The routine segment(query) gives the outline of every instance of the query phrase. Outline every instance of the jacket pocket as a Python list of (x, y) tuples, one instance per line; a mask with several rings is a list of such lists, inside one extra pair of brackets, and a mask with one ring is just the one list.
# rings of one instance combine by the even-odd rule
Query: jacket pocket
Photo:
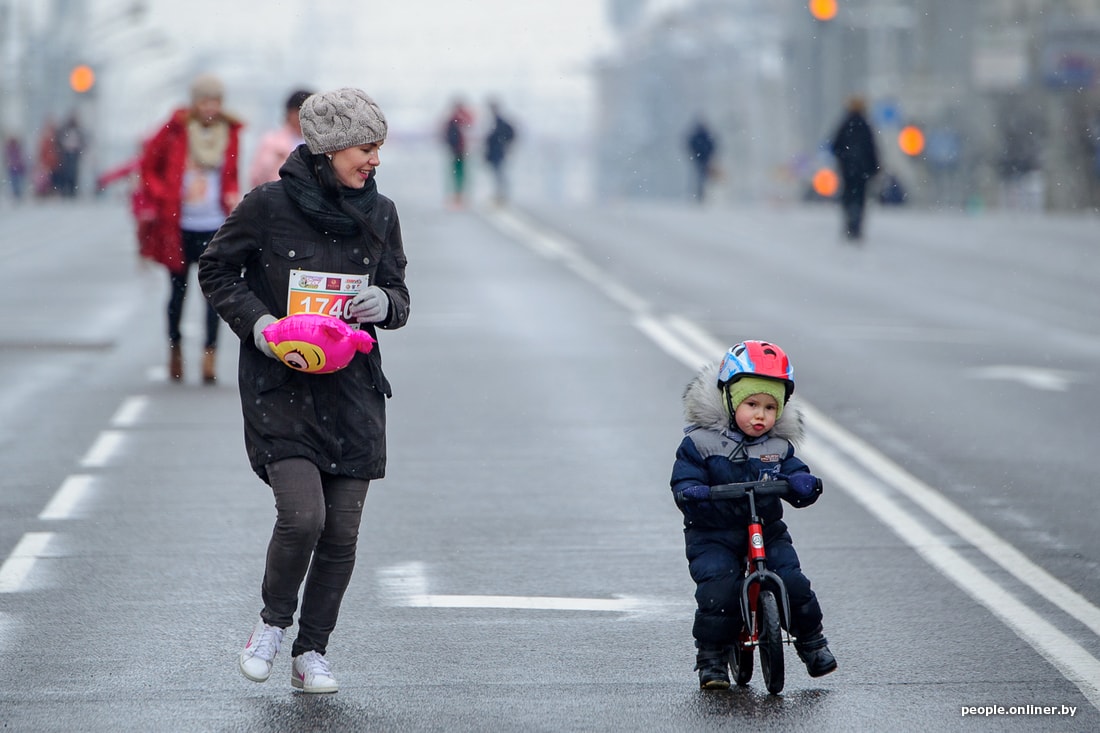
[(296, 267), (299, 262), (303, 265), (316, 253), (316, 243), (303, 240), (297, 240), (273, 238), (271, 244), (273, 254), (286, 262), (290, 268)]
[[(289, 381), (295, 372), (280, 361), (268, 357), (252, 347), (245, 355), (247, 362), (242, 363), (242, 372), (246, 372), (247, 380), (251, 386), (253, 394), (261, 395), (281, 387)], [(242, 344), (242, 349), (246, 348)]]
[(366, 243), (358, 243), (345, 249), (346, 262), (350, 272), (358, 274), (363, 273), (368, 274), (373, 284), (373, 274), (377, 268), (381, 253), (373, 251)]

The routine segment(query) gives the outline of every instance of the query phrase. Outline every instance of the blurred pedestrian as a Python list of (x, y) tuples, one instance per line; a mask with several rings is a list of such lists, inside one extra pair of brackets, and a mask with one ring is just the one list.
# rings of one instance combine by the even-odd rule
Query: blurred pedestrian
[(844, 220), (847, 239), (856, 240), (861, 238), (868, 182), (879, 172), (879, 162), (873, 133), (866, 117), (866, 104), (862, 97), (854, 96), (848, 100), (846, 115), (839, 125), (833, 137), (830, 148), (837, 160), (842, 184), (840, 198)]
[(79, 178), (80, 161), (86, 145), (85, 134), (80, 125), (76, 113), (71, 113), (56, 132), (57, 148), (59, 157), (56, 176), (56, 187), (59, 194), (64, 198), (74, 198), (77, 193)]
[(690, 130), (686, 141), (693, 171), (694, 197), (699, 204), (704, 203), (706, 184), (713, 174), (712, 159), (717, 148), (716, 140), (708, 127), (703, 120), (699, 118)]
[(60, 159), (56, 136), (57, 130), (56, 123), (51, 119), (47, 119), (44, 123), (38, 137), (33, 181), (34, 193), (37, 197), (48, 197), (56, 194), (56, 180)]
[(449, 152), (450, 158), (451, 200), (453, 207), (461, 209), (465, 200), (466, 180), (467, 132), (472, 127), (474, 120), (472, 113), (461, 99), (456, 99), (443, 130), (443, 140)]
[[(298, 633), (293, 643), (291, 685), (307, 693), (337, 692), (337, 684), (325, 653), (353, 570), (362, 511), (370, 481), (384, 477), (386, 459), (385, 402), (392, 392), (383, 372), (379, 344), (338, 371), (321, 375), (298, 371), (280, 362), (263, 334), (264, 328), (287, 315), (304, 312), (336, 313), (377, 337), (377, 330), (404, 327), (409, 313), (409, 295), (405, 282), (406, 263), (397, 211), (392, 201), (378, 192), (376, 180), (380, 149), (387, 135), (387, 122), (379, 106), (362, 90), (346, 88), (309, 96), (299, 112), (306, 144), (295, 149), (280, 171), (280, 180), (253, 188), (227, 220), (200, 259), (199, 278), (203, 291), (241, 340), (238, 374), (247, 452), (252, 469), (273, 490), (277, 517), (267, 550), (260, 617), (237, 661), (240, 672), (253, 682), (267, 681), (286, 629), (292, 625), (302, 591)], [(325, 283), (335, 299), (295, 298), (303, 278)]]
[(10, 135), (6, 138), (4, 146), (5, 165), (13, 198), (17, 201), (22, 200), (25, 191), (27, 168), (27, 163), (22, 143), (18, 136)]
[[(154, 220), (143, 230), (140, 244), (143, 255), (165, 266), (169, 271), (171, 292), (167, 307), (169, 351), (168, 373), (171, 380), (180, 381), (183, 377), (182, 337), (180, 326), (191, 268), (240, 198), (238, 158), (241, 121), (223, 111), (224, 84), (215, 75), (201, 74), (192, 82), (190, 106), (176, 109), (145, 146), (141, 166), (140, 200), (155, 212)], [(213, 307), (206, 303), (206, 314), (202, 377), (204, 384), (216, 382), (216, 353), (219, 319)]]
[(490, 112), (493, 118), (493, 125), (486, 138), (485, 145), (485, 153), (486, 159), (493, 173), (495, 189), (495, 200), (497, 204), (503, 204), (507, 201), (509, 192), (505, 167), (505, 160), (515, 139), (515, 130), (512, 124), (502, 116), (499, 103), (495, 100), (490, 100), (489, 105)]
[(283, 125), (264, 134), (260, 141), (249, 169), (249, 182), (251, 187), (255, 187), (265, 182), (278, 180), (280, 168), (293, 150), (304, 142), (300, 125), (299, 110), (302, 104), (313, 92), (306, 90), (296, 90), (289, 95), (285, 102)]

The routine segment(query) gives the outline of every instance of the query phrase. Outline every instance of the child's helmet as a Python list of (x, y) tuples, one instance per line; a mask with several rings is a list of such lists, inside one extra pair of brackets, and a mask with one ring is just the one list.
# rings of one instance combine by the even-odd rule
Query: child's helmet
[(785, 387), (785, 402), (789, 400), (794, 390), (793, 369), (785, 352), (778, 346), (765, 341), (749, 340), (737, 344), (729, 349), (722, 360), (718, 374), (717, 385), (720, 390), (743, 377), (750, 376), (766, 378), (782, 382)]

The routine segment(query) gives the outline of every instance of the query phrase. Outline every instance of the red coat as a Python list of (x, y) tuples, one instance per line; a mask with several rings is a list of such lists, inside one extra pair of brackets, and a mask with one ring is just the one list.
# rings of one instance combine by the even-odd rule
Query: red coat
[[(172, 272), (179, 274), (185, 271), (180, 224), (182, 201), (182, 188), (188, 153), (187, 125), (191, 113), (186, 107), (175, 111), (169, 119), (144, 146), (140, 168), (141, 176), (138, 195), (152, 215), (144, 221), (139, 217), (138, 236), (141, 255), (162, 264)], [(243, 124), (228, 115), (223, 115), (224, 120), (229, 123), (229, 139), (221, 172), (222, 204), (227, 216), (233, 207), (230, 203), (238, 201), (240, 190), (238, 172), (239, 135)]]

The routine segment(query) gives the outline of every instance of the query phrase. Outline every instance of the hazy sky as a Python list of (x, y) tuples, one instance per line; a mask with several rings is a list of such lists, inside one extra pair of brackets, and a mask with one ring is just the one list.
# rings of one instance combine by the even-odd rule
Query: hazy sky
[[(451, 97), (459, 93), (480, 106), (489, 94), (499, 95), (509, 107), (550, 124), (565, 124), (564, 118), (587, 114), (590, 75), (587, 71), (596, 55), (610, 47), (602, 0), (187, 0), (147, 0), (150, 9), (144, 23), (164, 30), (184, 51), (237, 55), (239, 65), (247, 65), (252, 79), (266, 67), (279, 74), (273, 83), (281, 88), (299, 84), (327, 88), (346, 85), (361, 86), (387, 105), (392, 114), (414, 126), (441, 113)], [(101, 8), (122, 7), (127, 0), (95, 0)]]

